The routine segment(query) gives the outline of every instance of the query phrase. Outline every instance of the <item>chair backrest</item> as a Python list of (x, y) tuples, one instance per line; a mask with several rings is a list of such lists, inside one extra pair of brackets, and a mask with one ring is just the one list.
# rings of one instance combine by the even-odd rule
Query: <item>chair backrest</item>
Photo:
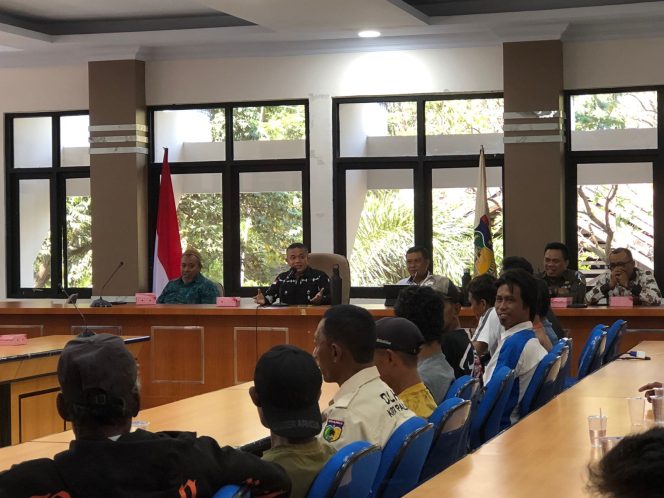
[(484, 394), (478, 405), (477, 410), (473, 417), (471, 422), (470, 439), (470, 448), (475, 449), (499, 433), (501, 419), (510, 393), (514, 383), (514, 371), (503, 365), (493, 373), (485, 388)]
[(309, 253), (309, 263), (312, 268), (317, 269), (326, 273), (330, 278), (332, 274), (333, 265), (339, 265), (339, 271), (342, 282), (342, 304), (348, 304), (350, 301), (350, 270), (349, 263), (345, 256), (332, 253)]
[(456, 397), (466, 400), (471, 400), (479, 387), (479, 381), (473, 378), (469, 375), (465, 375), (456, 379), (450, 386), (444, 400), (447, 400)]
[(580, 380), (599, 367), (593, 364), (596, 363), (600, 346), (602, 341), (602, 338), (606, 336), (606, 326), (602, 324), (599, 324), (591, 330), (589, 337), (584, 346), (579, 359), (578, 373), (577, 378)]
[(522, 417), (542, 406), (553, 398), (556, 380), (560, 370), (561, 356), (551, 351), (541, 359), (531, 379), (519, 405), (519, 414)]
[(241, 486), (233, 484), (223, 486), (214, 494), (212, 498), (243, 498), (250, 497), (251, 493), (249, 488), (245, 486)]
[(560, 367), (557, 379), (555, 380), (554, 395), (560, 394), (564, 390), (565, 384), (565, 379), (570, 376), (572, 352), (572, 339), (568, 338), (563, 338), (552, 348), (551, 352), (560, 355), (561, 360)]
[(381, 460), (381, 450), (376, 446), (364, 441), (355, 441), (338, 450), (323, 467), (312, 483), (307, 494), (308, 498), (352, 498), (356, 497), (364, 498), (369, 496), (373, 482)]
[(430, 449), (433, 436), (434, 425), (419, 417), (412, 417), (401, 424), (393, 433), (383, 449), (380, 465), (372, 487), (372, 498), (395, 498), (403, 496), (414, 488), (418, 483), (423, 466)]
[(627, 321), (618, 318), (607, 330), (606, 346), (603, 358), (603, 365), (613, 360), (619, 356), (620, 352), (620, 345), (627, 326)]
[(464, 456), (467, 452), (468, 427), (470, 422), (471, 401), (455, 397), (443, 401), (428, 419), (434, 424), (434, 435), (430, 450), (421, 473), (420, 482), (427, 480), (440, 472)]

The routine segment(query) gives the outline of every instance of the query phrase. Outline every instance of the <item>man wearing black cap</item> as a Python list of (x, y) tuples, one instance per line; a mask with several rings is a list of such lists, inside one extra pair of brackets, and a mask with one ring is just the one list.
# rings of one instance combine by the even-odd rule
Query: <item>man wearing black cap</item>
[(39, 459), (16, 465), (0, 476), (0, 496), (15, 498), (42, 496), (111, 498), (210, 497), (223, 485), (231, 483), (252, 485), (255, 494), (290, 490), (289, 478), (279, 466), (261, 460), (256, 456), (227, 447), (221, 448), (213, 439), (186, 432), (169, 432), (153, 433), (142, 430), (130, 432), (132, 417), (139, 412), (139, 397), (136, 362), (119, 337), (107, 334), (75, 338), (65, 346), (58, 364), (58, 378), (62, 390), (57, 399), (57, 409), (64, 420), (71, 421), (76, 440), (71, 443), (70, 449), (56, 455), (53, 459)]
[(249, 392), (253, 402), (257, 406), (261, 423), (271, 431), (271, 448), (262, 455), (264, 460), (277, 463), (285, 469), (293, 484), (290, 497), (297, 498), (305, 497), (312, 482), (326, 462), (335, 452), (334, 448), (322, 442), (317, 436), (322, 428), (321, 414), (318, 402), (321, 393), (322, 375), (313, 357), (308, 353), (292, 345), (279, 345), (266, 352), (259, 360), (256, 366), (254, 376), (254, 385)]
[(430, 392), (422, 381), (417, 370), (419, 352), (424, 342), (424, 338), (415, 324), (405, 318), (397, 317), (386, 317), (376, 321), (376, 328), (377, 338), (376, 343), (375, 362), (382, 380), (395, 391), (408, 408), (421, 418), (428, 418), (433, 412), (437, 406)]

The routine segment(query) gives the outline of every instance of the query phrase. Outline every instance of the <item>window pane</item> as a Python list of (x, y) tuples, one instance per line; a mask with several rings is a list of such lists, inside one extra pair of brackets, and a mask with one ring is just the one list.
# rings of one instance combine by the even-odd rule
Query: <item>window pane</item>
[(503, 114), (504, 110), (503, 99), (495, 98), (493, 99), (468, 99), (429, 101), (425, 103), (425, 115), (426, 143), (427, 155), (477, 154), (483, 144), (486, 153), (503, 153)]
[(184, 174), (172, 175), (172, 180), (180, 231), (181, 243), (184, 251), (188, 246), (197, 249), (201, 254), (203, 261), (202, 273), (211, 280), (219, 283), (223, 283), (223, 218), (222, 185), (222, 174), (212, 173), (208, 174)]
[(20, 260), (20, 286), (24, 288), (43, 288), (51, 286), (51, 258), (49, 181), (44, 179), (37, 180), (20, 180), (19, 186)]
[(306, 130), (305, 105), (282, 105), (277, 106), (239, 107), (233, 109), (233, 124), (234, 158), (240, 160), (302, 158), (306, 156), (305, 146)]
[(408, 275), (405, 264), (405, 251), (414, 244), (414, 221), (413, 174), (412, 170), (351, 170), (346, 172), (346, 204), (347, 252), (351, 270), (351, 285), (363, 287), (378, 286), (394, 283)]
[(240, 173), (240, 240), (241, 262), (241, 286), (268, 286), (278, 273), (286, 269), (285, 256), (286, 247), (294, 242), (301, 242), (303, 237), (302, 198), (302, 180), (300, 172), (273, 172), (269, 173)]
[(163, 148), (167, 147), (169, 151), (169, 162), (225, 161), (225, 116), (223, 108), (207, 109), (171, 110), (154, 111), (154, 134), (155, 138), (154, 151), (155, 162), (163, 162)]
[(31, 117), (27, 118), (15, 118), (13, 122), (14, 126), (14, 167), (19, 168), (48, 168), (52, 167), (52, 121), (51, 117)]
[(66, 286), (70, 288), (85, 288), (92, 287), (92, 251), (91, 228), (91, 211), (90, 178), (66, 179), (66, 219), (67, 241), (67, 265)]
[(601, 273), (605, 267), (606, 256), (610, 250), (619, 247), (626, 247), (631, 250), (638, 267), (653, 270), (654, 251), (652, 163), (624, 163), (620, 164), (579, 164), (577, 171), (577, 215), (579, 262), (579, 268), (591, 278)]
[(606, 150), (629, 149), (648, 149), (657, 147), (657, 94), (654, 90), (644, 92), (636, 92), (580, 95), (571, 97), (571, 108), (572, 150)]
[(417, 154), (417, 126), (416, 122), (417, 110), (415, 102), (371, 102), (367, 103), (339, 104), (340, 139), (340, 156), (345, 157), (378, 157), (413, 156)]
[[(446, 168), (432, 170), (433, 259), (434, 273), (444, 275), (459, 285), (465, 268), (472, 270), (474, 264), (474, 224), (478, 168)], [(491, 221), (494, 253), (498, 266), (502, 260), (503, 250), (503, 201), (501, 167), (491, 167), (486, 169), (487, 177), (487, 197)]]
[(80, 115), (78, 116), (64, 116), (60, 118), (60, 128), (61, 166), (90, 166), (89, 141), (89, 115)]

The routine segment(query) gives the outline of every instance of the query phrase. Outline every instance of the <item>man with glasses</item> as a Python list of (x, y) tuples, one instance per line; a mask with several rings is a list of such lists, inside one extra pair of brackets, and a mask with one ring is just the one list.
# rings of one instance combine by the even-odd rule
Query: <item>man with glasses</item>
[(593, 287), (585, 296), (589, 304), (608, 304), (608, 296), (633, 296), (634, 304), (651, 305), (659, 305), (661, 300), (661, 292), (651, 271), (637, 269), (630, 250), (626, 248), (616, 248), (611, 251), (608, 258), (609, 271), (600, 276)]

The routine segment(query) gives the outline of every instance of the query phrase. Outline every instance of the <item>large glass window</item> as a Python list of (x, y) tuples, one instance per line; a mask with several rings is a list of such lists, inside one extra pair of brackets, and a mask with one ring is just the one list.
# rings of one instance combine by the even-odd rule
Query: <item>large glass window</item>
[(361, 287), (381, 286), (387, 283), (395, 283), (407, 275), (404, 256), (406, 250), (414, 244), (414, 198), (412, 170), (394, 169), (390, 170), (376, 169), (374, 170), (351, 170), (346, 173), (346, 211), (347, 253), (351, 270), (351, 285)]
[[(474, 224), (477, 187), (477, 168), (445, 168), (432, 171), (432, 187), (433, 265), (444, 275), (460, 284), (464, 269), (472, 270), (474, 266)], [(494, 251), (498, 266), (502, 260), (503, 242), (503, 200), (501, 167), (487, 168), (487, 198), (491, 223)]]
[[(150, 181), (150, 205), (154, 208), (158, 200), (159, 175), (164, 147), (168, 147), (183, 249), (188, 246), (198, 249), (204, 260), (204, 274), (209, 278), (223, 284), (227, 295), (255, 295), (255, 288), (269, 285), (285, 265), (285, 248), (293, 242), (309, 243), (308, 207), (309, 163), (306, 147), (308, 124), (307, 106), (305, 101), (216, 104), (151, 110), (154, 144)], [(154, 218), (151, 218), (150, 235), (154, 234)]]
[(626, 247), (630, 249), (638, 267), (654, 270), (654, 233), (652, 163), (610, 163), (608, 164), (579, 164), (577, 170), (577, 226), (579, 269), (593, 276), (599, 270), (604, 268), (608, 253), (613, 249), (619, 247)]
[(271, 173), (241, 173), (240, 178), (240, 225), (241, 281), (243, 286), (265, 286), (270, 284), (278, 273), (285, 270), (285, 249), (289, 244), (303, 240), (302, 190), (301, 172), (273, 172)]
[(504, 107), (502, 98), (473, 98), (426, 101), (425, 106), (426, 145), (427, 155), (442, 155), (475, 154), (483, 145), (486, 153), (503, 153), (503, 111)]
[(416, 102), (386, 102), (343, 103), (339, 105), (339, 121), (340, 155), (344, 157), (377, 157), (414, 156), (417, 152), (417, 113)]
[(356, 297), (382, 297), (382, 285), (395, 283), (406, 276), (405, 253), (412, 245), (420, 245), (432, 250), (432, 272), (460, 282), (463, 270), (473, 264), (474, 214), (480, 148), (484, 145), (487, 156), (488, 195), (493, 226), (494, 248), (498, 260), (502, 259), (502, 173), (503, 101), (501, 95), (477, 95), (415, 96), (335, 99), (335, 177), (335, 251), (348, 257), (351, 269), (351, 296)]
[(5, 129), (7, 133), (7, 151), (6, 176), (8, 209), (6, 213), (6, 221), (9, 238), (7, 257), (12, 264), (8, 265), (8, 296), (13, 297), (61, 297), (60, 286), (81, 291), (82, 295), (90, 294), (92, 282), (91, 205), (89, 170), (90, 160), (88, 138), (89, 116), (82, 112), (69, 112), (32, 115), (17, 114), (5, 116)]
[(594, 93), (571, 96), (571, 143), (573, 151), (588, 151), (642, 149), (657, 149), (657, 91), (630, 91), (616, 93)]

